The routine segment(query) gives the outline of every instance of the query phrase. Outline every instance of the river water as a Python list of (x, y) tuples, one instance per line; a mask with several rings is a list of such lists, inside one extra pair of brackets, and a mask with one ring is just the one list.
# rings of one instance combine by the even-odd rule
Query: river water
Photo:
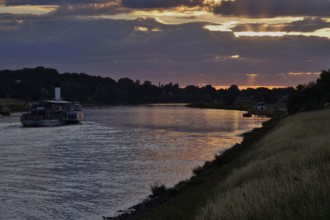
[(116, 211), (130, 207), (145, 198), (150, 192), (150, 186), (156, 183), (172, 186), (176, 183), (191, 176), (193, 168), (204, 163), (242, 139), (241, 134), (256, 127), (260, 127), (265, 118), (243, 118), (240, 111), (193, 109), (180, 106), (152, 105), (154, 106), (116, 107), (93, 109), (85, 109), (85, 121), (80, 125), (44, 128), (23, 128), (19, 122), (19, 114), (14, 114), (10, 117), (0, 117), (0, 219), (102, 219), (102, 216), (110, 216), (117, 215)]

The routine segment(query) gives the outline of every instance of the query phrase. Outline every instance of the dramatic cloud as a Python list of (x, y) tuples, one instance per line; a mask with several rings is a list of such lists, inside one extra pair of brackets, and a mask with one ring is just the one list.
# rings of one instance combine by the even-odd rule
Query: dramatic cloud
[(289, 32), (290, 31), (313, 32), (312, 31), (320, 30), (318, 29), (330, 28), (330, 22), (326, 22), (326, 21), (320, 18), (306, 18), (300, 21), (293, 22), (285, 27), (284, 30), (285, 31)]
[[(297, 85), (317, 78), (317, 74), (309, 74), (329, 68), (330, 35), (329, 0), (242, 0), (230, 1), (208, 0), (8, 0), (0, 0), (0, 50), (3, 55), (0, 60), (0, 67), (12, 69), (39, 66), (55, 67), (61, 72), (83, 72), (117, 78), (128, 77), (133, 79), (150, 80), (156, 83), (178, 82), (182, 85), (193, 84), (200, 85), (204, 84), (223, 85), (237, 84), (242, 85)], [(214, 7), (217, 13), (239, 16), (235, 17), (220, 16), (211, 12)]]
[(236, 32), (252, 31), (255, 32), (279, 32), (277, 31), (286, 32), (311, 32), (316, 31), (321, 29), (330, 28), (330, 22), (326, 22), (326, 21), (320, 18), (307, 18), (289, 23), (285, 23), (275, 24), (270, 25), (266, 23), (258, 23), (246, 24), (236, 25), (238, 26), (232, 28), (233, 31)]
[(186, 6), (191, 7), (198, 6), (203, 4), (204, 0), (122, 0), (123, 7), (124, 6), (130, 8), (168, 8), (180, 6)]
[(182, 85), (193, 84), (229, 85), (234, 83), (244, 85), (252, 80), (250, 73), (256, 74), (255, 83), (261, 85), (294, 85), (314, 79), (315, 75), (304, 75), (300, 77), (287, 73), (294, 72), (315, 72), (328, 68), (328, 52), (330, 48), (330, 41), (319, 38), (309, 37), (290, 37), (278, 39), (263, 37), (257, 39), (249, 38), (236, 38), (231, 32), (213, 32), (202, 28), (208, 23), (190, 23), (178, 25), (168, 25), (160, 23), (153, 19), (120, 20), (102, 19), (81, 19), (46, 17), (42, 19), (34, 16), (17, 18), (17, 16), (2, 16), (1, 20), (5, 20), (1, 25), (7, 28), (0, 28), (0, 50), (5, 54), (0, 61), (1, 68), (8, 68), (12, 69), (42, 65), (56, 68), (62, 71), (86, 72), (92, 74), (98, 74), (115, 78), (128, 77), (133, 79), (150, 80), (154, 82), (178, 82)]
[(214, 12), (219, 14), (226, 15), (248, 17), (265, 17), (288, 16), (329, 16), (330, 6), (330, 0), (272, 0), (237, 0), (233, 1), (227, 1), (223, 2), (215, 8)]
[[(130, 12), (132, 10), (121, 7), (121, 0), (59, 0), (9, 0), (5, 1), (5, 6), (8, 6), (2, 8), (6, 13), (19, 14), (24, 14), (24, 12), (27, 14), (50, 14), (54, 16), (62, 16), (66, 15), (73, 16), (103, 15), (112, 15), (126, 13)], [(50, 6), (54, 6), (51, 9)], [(1, 13), (1, 7), (0, 12)]]

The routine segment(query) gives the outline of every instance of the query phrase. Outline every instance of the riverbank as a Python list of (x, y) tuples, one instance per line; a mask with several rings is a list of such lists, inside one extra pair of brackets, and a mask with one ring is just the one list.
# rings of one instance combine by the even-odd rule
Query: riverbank
[[(251, 100), (238, 100), (237, 102), (231, 105), (228, 105), (221, 102), (198, 103), (191, 103), (186, 105), (187, 107), (196, 108), (215, 109), (234, 110), (247, 111), (251, 109), (256, 103), (255, 101)], [(277, 103), (275, 104), (270, 104), (266, 106), (270, 109), (276, 109), (281, 111), (286, 112), (286, 103)]]
[(221, 103), (216, 102), (213, 102), (209, 103), (191, 103), (186, 105), (187, 107), (196, 108), (216, 109), (233, 110), (237, 110), (246, 111), (253, 106), (253, 104), (252, 102), (246, 103), (240, 103), (236, 104), (228, 105)]
[(244, 135), (244, 139), (241, 144), (237, 144), (210, 162), (206, 162), (204, 166), (194, 169), (194, 174), (189, 180), (181, 182), (174, 187), (169, 189), (164, 186), (156, 186), (152, 188), (153, 194), (143, 202), (117, 217), (104, 219), (249, 219), (329, 219), (330, 215), (330, 188), (328, 184), (330, 180), (330, 141), (328, 135), (330, 131), (330, 109), (301, 113), (288, 117), (276, 117), (264, 123), (262, 128), (256, 129)]

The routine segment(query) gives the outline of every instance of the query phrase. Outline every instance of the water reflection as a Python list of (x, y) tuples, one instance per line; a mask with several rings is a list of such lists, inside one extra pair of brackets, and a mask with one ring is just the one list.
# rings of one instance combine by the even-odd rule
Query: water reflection
[(146, 196), (150, 191), (150, 185), (156, 182), (163, 183), (170, 186), (181, 180), (189, 177), (192, 173), (192, 169), (207, 160), (213, 159), (214, 155), (240, 141), (240, 134), (255, 127), (260, 125), (264, 118), (243, 118), (241, 112), (237, 111), (208, 110), (166, 106), (142, 106), (138, 107), (117, 107), (101, 109), (86, 109), (85, 114), (86, 120), (81, 126), (72, 126), (45, 128), (22, 128), (19, 123), (19, 115), (7, 118), (0, 118), (0, 207), (1, 219), (97, 219), (104, 215), (114, 215), (116, 210), (127, 208)]

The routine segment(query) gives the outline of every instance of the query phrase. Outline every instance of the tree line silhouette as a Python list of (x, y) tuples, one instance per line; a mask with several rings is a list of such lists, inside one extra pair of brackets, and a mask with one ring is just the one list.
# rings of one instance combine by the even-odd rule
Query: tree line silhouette
[(297, 86), (296, 90), (293, 91), (289, 97), (287, 104), (288, 114), (292, 114), (296, 113), (300, 111), (306, 111), (318, 109), (322, 108), (326, 105), (330, 103), (330, 70), (327, 71), (323, 70), (320, 75), (316, 82), (311, 82), (307, 84), (302, 84)]
[(61, 86), (63, 99), (71, 101), (75, 100), (82, 103), (101, 104), (130, 104), (153, 103), (189, 103), (212, 102), (222, 102), (226, 104), (233, 104), (239, 98), (251, 99), (257, 101), (263, 101), (267, 103), (275, 103), (284, 97), (288, 95), (295, 89), (291, 88), (279, 88), (271, 90), (267, 88), (248, 89), (240, 90), (237, 85), (232, 85), (227, 89), (221, 89), (217, 90), (210, 85), (201, 87), (190, 85), (182, 88), (177, 84), (170, 83), (163, 85), (153, 85), (149, 80), (142, 83), (138, 80), (134, 80), (127, 78), (122, 78), (116, 81), (109, 77), (92, 76), (84, 73), (64, 73), (60, 74), (56, 69), (41, 67), (35, 68), (26, 68), (18, 70), (4, 70), (0, 71), (0, 97), (5, 98), (14, 98), (29, 101), (35, 101), (43, 99), (53, 99), (54, 95), (54, 87), (58, 82)]

